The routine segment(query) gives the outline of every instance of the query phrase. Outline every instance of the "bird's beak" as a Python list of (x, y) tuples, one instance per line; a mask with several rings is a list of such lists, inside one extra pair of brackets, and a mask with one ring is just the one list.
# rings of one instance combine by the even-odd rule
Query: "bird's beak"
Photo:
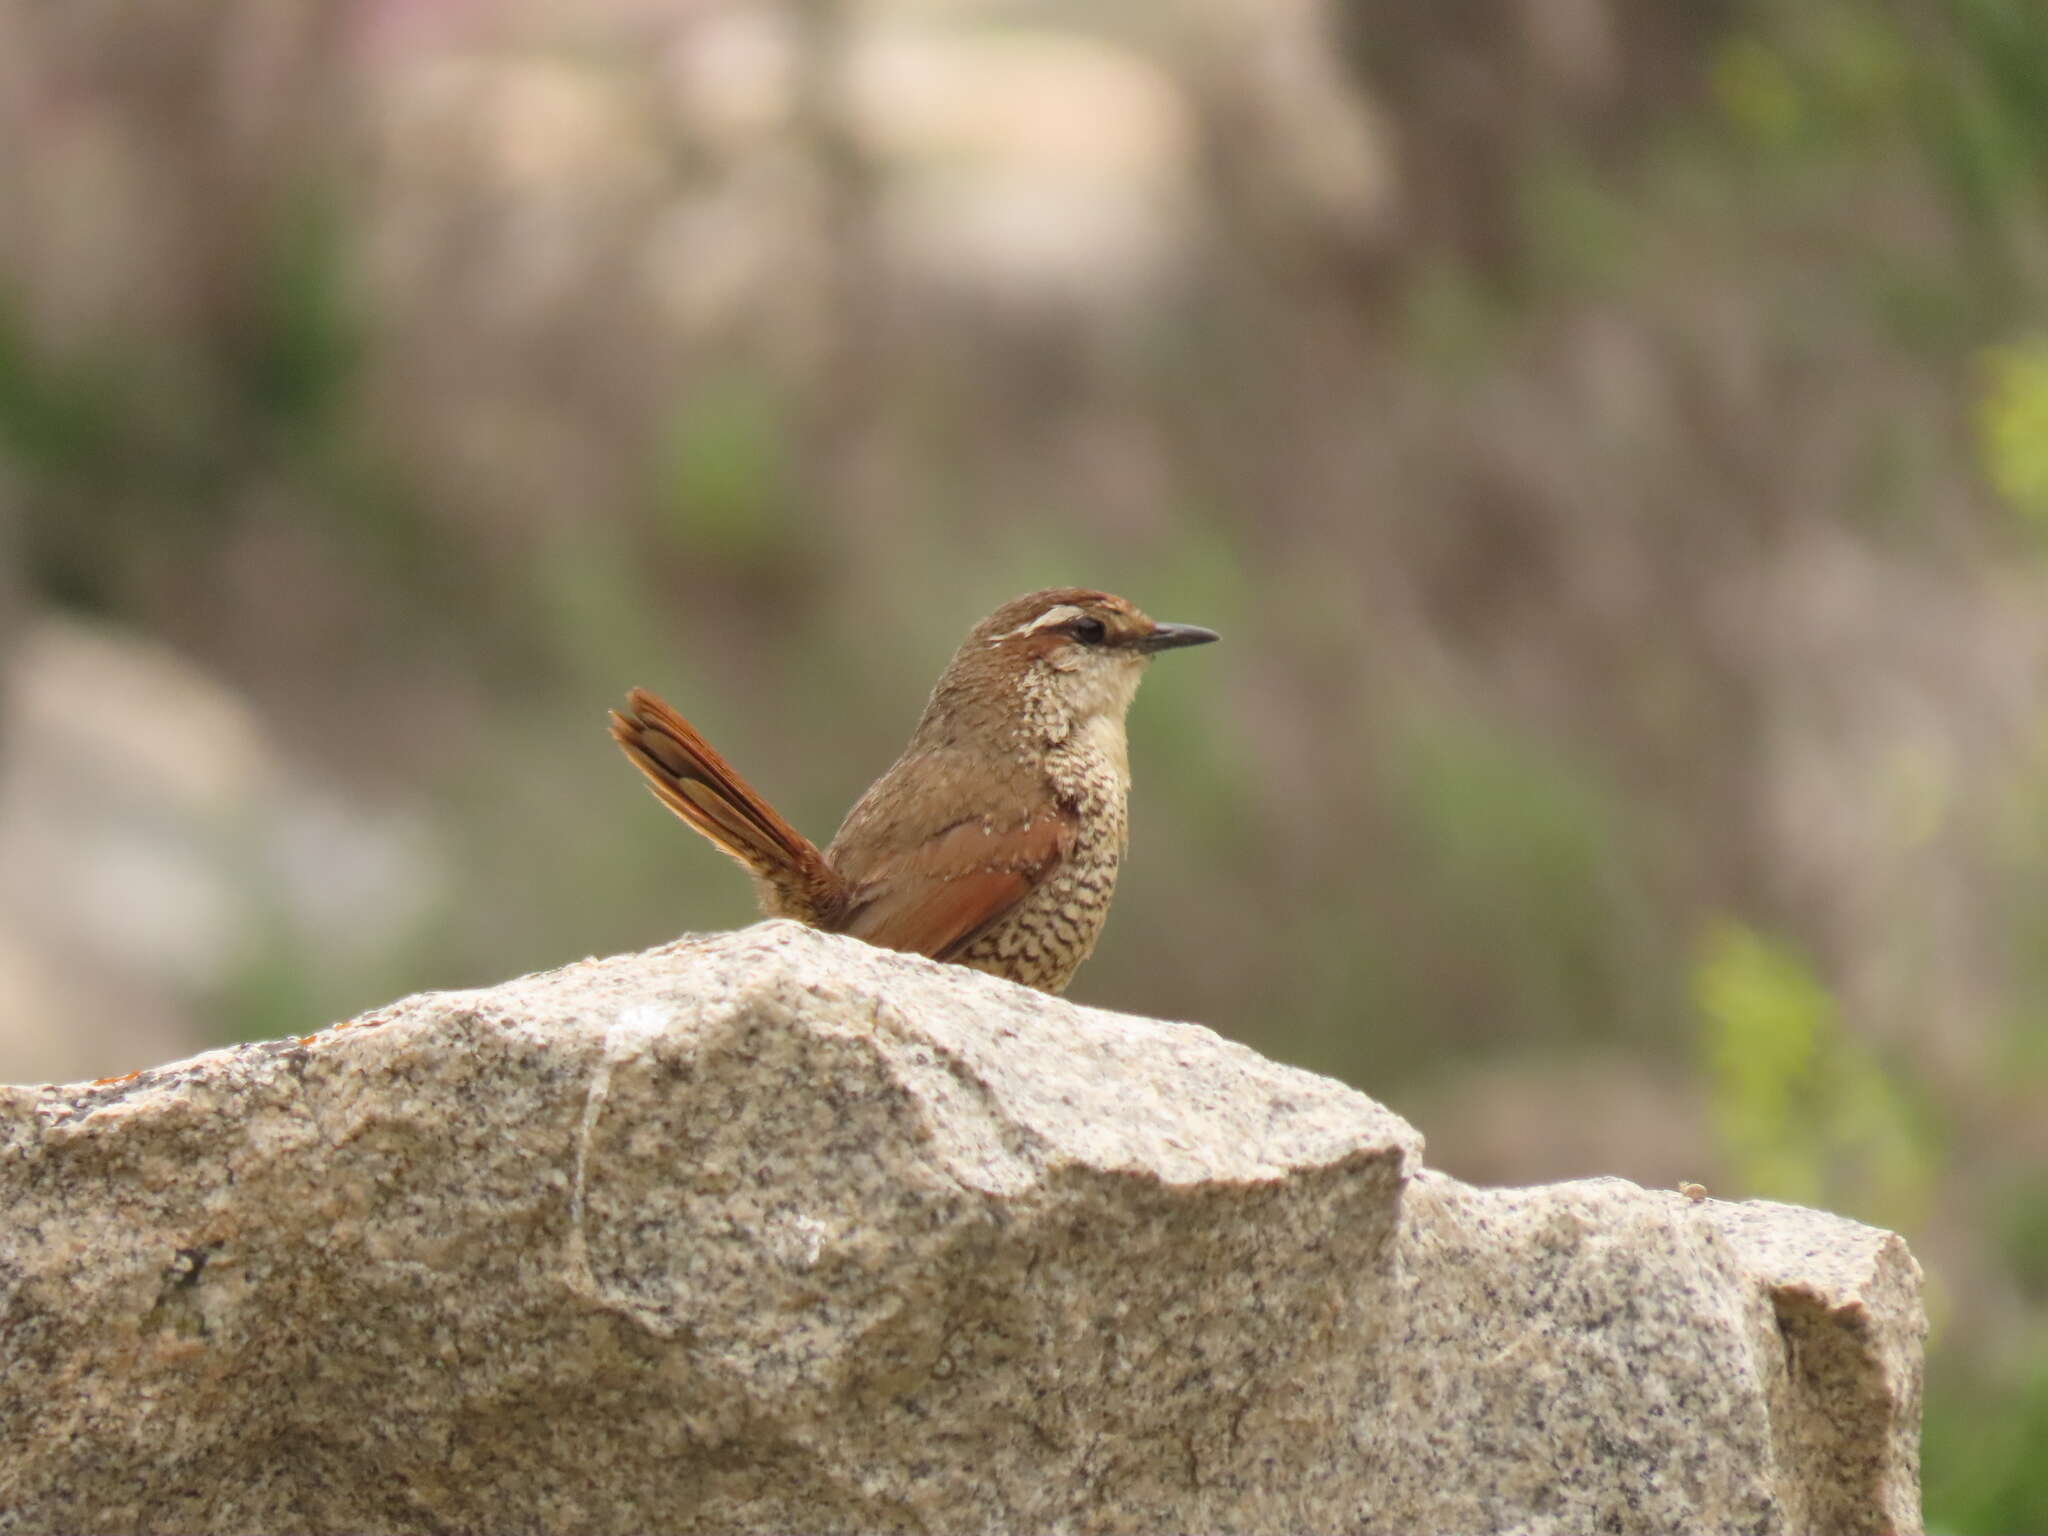
[(1200, 626), (1168, 623), (1160, 623), (1148, 634), (1134, 641), (1135, 649), (1148, 653), (1214, 642), (1220, 638), (1217, 632)]

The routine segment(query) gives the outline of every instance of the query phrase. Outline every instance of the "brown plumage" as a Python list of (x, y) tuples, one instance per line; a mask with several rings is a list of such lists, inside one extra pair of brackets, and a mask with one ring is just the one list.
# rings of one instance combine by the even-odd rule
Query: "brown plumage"
[(749, 871), (764, 911), (887, 947), (965, 964), (1051, 992), (1062, 991), (1099, 936), (1127, 842), (1126, 801), (1129, 785), (1124, 716), (1146, 664), (1158, 651), (1217, 639), (1206, 628), (1156, 623), (1123, 599), (1085, 589), (1046, 589), (1007, 602), (971, 632), (940, 679), (903, 755), (858, 801), (824, 853), (778, 815), (682, 717), (645, 689), (631, 692), (626, 712), (611, 714), (611, 732), (663, 803)]

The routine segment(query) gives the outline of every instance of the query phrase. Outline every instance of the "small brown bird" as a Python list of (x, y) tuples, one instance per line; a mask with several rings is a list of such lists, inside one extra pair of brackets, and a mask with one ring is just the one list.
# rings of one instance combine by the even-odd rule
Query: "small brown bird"
[(680, 715), (647, 690), (632, 690), (626, 713), (611, 713), (611, 733), (665, 805), (753, 875), (762, 911), (891, 948), (967, 965), (1052, 993), (1061, 992), (1097, 942), (1127, 843), (1128, 762), (1125, 715), (1150, 657), (1160, 651), (1215, 641), (1217, 633), (1197, 626), (1157, 623), (1120, 597), (1085, 589), (1047, 589), (1013, 599), (973, 629), (943, 674), (902, 757), (856, 802), (827, 851), (820, 850), (779, 816)]

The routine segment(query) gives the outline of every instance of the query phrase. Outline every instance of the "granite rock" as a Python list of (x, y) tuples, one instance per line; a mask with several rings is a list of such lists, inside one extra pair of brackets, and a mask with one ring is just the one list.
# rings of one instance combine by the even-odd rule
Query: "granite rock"
[(1529, 1189), (1475, 1189), (1422, 1169), (1417, 1133), (1364, 1096), (1191, 1027), (1092, 1011), (974, 973), (775, 923), (464, 992), (417, 996), (316, 1035), (233, 1048), (100, 1085), (0, 1089), (0, 1529), (64, 1531), (1900, 1531), (1918, 1528), (1919, 1271), (1899, 1238), (1818, 1212), (1697, 1200), (1608, 1180)]

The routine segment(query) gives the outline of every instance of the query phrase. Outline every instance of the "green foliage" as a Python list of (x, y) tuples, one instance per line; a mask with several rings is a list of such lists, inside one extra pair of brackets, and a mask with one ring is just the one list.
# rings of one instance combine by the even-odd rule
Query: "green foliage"
[(2036, 1172), (2017, 1181), (1998, 1198), (1994, 1220), (2000, 1248), (2009, 1269), (2023, 1294), (2035, 1304), (2048, 1304), (2048, 1173)]
[(336, 998), (333, 989), (318, 982), (319, 959), (304, 938), (271, 909), (260, 914), (235, 966), (211, 1006), (210, 1017), (217, 1044), (273, 1038), (306, 1031), (323, 1021), (344, 1016), (351, 1010), (349, 1001)]
[(1397, 748), (1398, 819), (1418, 841), (1418, 885), (1411, 897), (1444, 931), (1456, 934), (1462, 955), (1484, 955), (1516, 1011), (1556, 1038), (1638, 1024), (1650, 1011), (1646, 987), (1657, 972), (1656, 942), (1641, 920), (1648, 907), (1618, 816), (1618, 798), (1585, 767), (1537, 741), (1471, 719), (1433, 718), (1411, 725)]
[(27, 467), (52, 476), (88, 477), (105, 464), (108, 447), (114, 435), (115, 404), (110, 380), (95, 372), (62, 370), (36, 354), (22, 325), (0, 305), (0, 445)]
[[(1982, 236), (2010, 231), (2039, 212), (2048, 164), (2048, 94), (2039, 85), (2048, 74), (2048, 9), (2031, 0), (1951, 0), (1921, 19), (1848, 0), (1753, 6), (1752, 25), (1721, 42), (1708, 75), (1716, 104), (1764, 166), (1811, 163), (1824, 170), (1874, 162), (1900, 146), (1928, 169), (1969, 232)], [(1974, 249), (1980, 299), (1995, 299), (2012, 266), (1995, 241)]]
[(2048, 161), (2048, 96), (2040, 84), (2048, 75), (2048, 11), (2035, 0), (1951, 0), (1947, 7), (1955, 47), (1944, 68), (1925, 71), (1919, 96), (1921, 136), (1960, 204), (1982, 227), (1998, 226), (2036, 202)]
[(1419, 275), (1408, 291), (1404, 321), (1407, 348), (1417, 362), (1453, 384), (1478, 378), (1496, 355), (1511, 326), (1512, 312), (1507, 302), (1472, 272), (1448, 259), (1434, 263)]
[(1532, 266), (1540, 283), (1550, 290), (1605, 289), (1615, 285), (1627, 272), (1639, 227), (1626, 204), (1598, 178), (1592, 165), (1574, 156), (1552, 155), (1530, 170), (1523, 195), (1523, 221), (1530, 237)]
[(1983, 469), (2000, 495), (2019, 512), (2037, 522), (2048, 523), (2048, 340), (2037, 339), (1992, 350), (1984, 356), (1986, 383), (1975, 404), (1974, 421)]
[(1809, 0), (1797, 7), (1766, 8), (1758, 13), (1759, 27), (1725, 38), (1713, 56), (1708, 80), (1723, 115), (1753, 147), (1769, 155), (1804, 149), (1836, 148), (1863, 157), (1882, 146), (1889, 131), (1908, 120), (1910, 104), (1924, 91), (1929, 67), (1926, 51), (1914, 47), (1894, 18), (1854, 0)]
[(2041, 874), (2048, 865), (2048, 721), (2036, 722), (2034, 737), (1998, 799), (1986, 830), (1987, 853), (1999, 876), (1996, 907), (2012, 972), (2015, 1005), (2008, 1016), (2006, 1057), (2000, 1074), (2007, 1085), (2031, 1079), (2048, 1088), (2048, 891)]
[(2048, 1447), (2048, 1367), (2039, 1363), (2048, 1355), (2048, 1341), (2035, 1341), (2031, 1350), (2015, 1339), (2010, 1356), (2036, 1363), (2010, 1385), (1966, 1380), (1944, 1383), (1938, 1371), (1932, 1378), (1923, 1436), (1924, 1492), (1930, 1531), (1972, 1536), (2010, 1536), (2014, 1533), (2048, 1531), (2048, 1478), (2042, 1475), (2042, 1447)]
[(534, 563), (530, 595), (534, 605), (532, 619), (548, 642), (542, 651), (562, 676), (601, 698), (610, 698), (664, 650), (656, 619), (660, 605), (649, 591), (644, 568), (617, 524), (579, 524), (560, 531), (548, 544), (546, 557)]
[(272, 234), (256, 331), (241, 367), (240, 383), (253, 409), (282, 426), (309, 428), (321, 426), (349, 395), (362, 354), (362, 327), (349, 287), (354, 264), (346, 233), (349, 226), (330, 201), (307, 189), (288, 203)]
[(1716, 1134), (1741, 1186), (1739, 1193), (1844, 1209), (1881, 1224), (1910, 1229), (1924, 1212), (1934, 1161), (1916, 1106), (1869, 1048), (1844, 1029), (1835, 998), (1793, 948), (1736, 922), (1723, 922), (1707, 932), (1694, 969), (1694, 997), (1702, 1018), (1711, 1108)]
[(1754, 35), (1741, 35), (1724, 42), (1714, 59), (1710, 77), (1715, 97), (1727, 117), (1752, 140), (1767, 148), (1782, 148), (1797, 140), (1805, 124), (1806, 106), (1802, 91), (1782, 53)]
[(793, 471), (788, 446), (793, 438), (786, 400), (762, 377), (730, 371), (702, 382), (674, 416), (659, 462), (657, 500), (670, 534), (679, 545), (706, 559), (758, 560), (782, 551), (795, 532)]
[[(347, 430), (347, 408), (359, 373), (362, 326), (351, 296), (353, 253), (340, 208), (310, 190), (288, 201), (254, 266), (258, 281), (204, 347), (187, 338), (148, 333), (113, 344), (74, 338), (70, 352), (48, 352), (0, 303), (0, 451), (36, 477), (26, 549), (38, 586), (74, 606), (118, 606), (131, 574), (143, 582), (221, 546), (247, 509), (235, 492), (256, 462), (281, 497), (302, 494), (304, 508), (328, 510), (351, 546), (362, 532), (403, 534), (424, 522), (393, 495)], [(422, 541), (406, 537), (401, 556), (416, 554)]]

